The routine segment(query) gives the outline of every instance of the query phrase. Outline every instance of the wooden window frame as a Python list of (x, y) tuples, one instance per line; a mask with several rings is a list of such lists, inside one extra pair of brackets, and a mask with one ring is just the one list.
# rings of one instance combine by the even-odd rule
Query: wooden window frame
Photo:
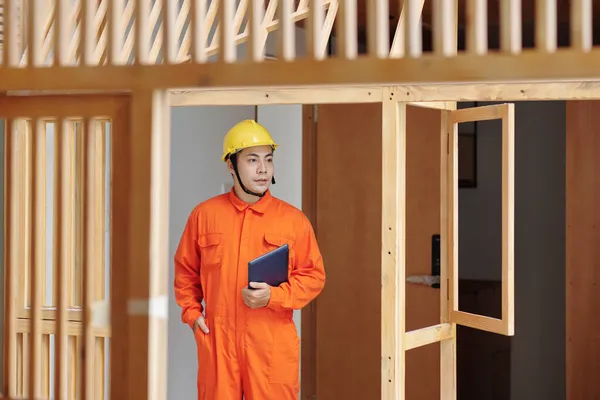
[[(448, 111), (448, 145), (447, 184), (448, 189), (447, 216), (448, 259), (450, 272), (449, 283), (450, 320), (456, 324), (491, 332), (510, 336), (514, 335), (514, 148), (514, 104), (506, 103)], [(502, 126), (502, 281), (502, 313), (501, 318), (495, 318), (474, 314), (459, 310), (458, 293), (459, 276), (458, 245), (458, 123), (485, 121), (487, 120), (501, 120)]]

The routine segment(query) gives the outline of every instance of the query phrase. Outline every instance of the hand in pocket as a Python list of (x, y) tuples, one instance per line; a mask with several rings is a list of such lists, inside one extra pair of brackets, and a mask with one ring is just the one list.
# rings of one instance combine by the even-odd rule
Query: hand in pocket
[(196, 329), (200, 328), (205, 334), (208, 334), (209, 332), (208, 326), (207, 326), (205, 318), (203, 316), (199, 316), (194, 325), (194, 334), (196, 330)]

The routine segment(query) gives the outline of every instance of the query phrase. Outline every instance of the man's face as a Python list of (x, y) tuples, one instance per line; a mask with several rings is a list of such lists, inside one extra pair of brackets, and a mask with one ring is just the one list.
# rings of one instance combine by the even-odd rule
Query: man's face
[[(245, 187), (251, 191), (257, 193), (264, 193), (270, 186), (274, 172), (273, 153), (271, 146), (257, 146), (244, 149), (237, 154), (237, 164), (240, 177)], [(228, 161), (228, 168), (235, 178), (235, 172), (230, 161)]]

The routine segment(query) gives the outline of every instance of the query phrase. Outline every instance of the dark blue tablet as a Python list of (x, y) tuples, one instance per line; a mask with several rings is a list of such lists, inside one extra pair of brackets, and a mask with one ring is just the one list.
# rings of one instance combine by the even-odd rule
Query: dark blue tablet
[(264, 282), (271, 286), (276, 287), (283, 283), (288, 281), (289, 248), (287, 244), (260, 256), (248, 263), (248, 283), (253, 282)]

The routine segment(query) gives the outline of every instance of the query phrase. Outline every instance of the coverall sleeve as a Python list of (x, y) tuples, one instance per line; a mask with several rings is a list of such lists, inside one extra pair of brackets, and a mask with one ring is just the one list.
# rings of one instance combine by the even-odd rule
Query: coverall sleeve
[(312, 226), (306, 217), (304, 217), (301, 226), (300, 233), (297, 237), (295, 245), (295, 260), (289, 281), (271, 289), (271, 296), (267, 307), (276, 311), (302, 308), (319, 295), (323, 288), (325, 283), (325, 273), (322, 256), (320, 252)]
[(181, 317), (183, 322), (186, 323), (193, 329), (195, 322), (199, 316), (203, 315), (202, 299), (203, 301), (203, 292), (200, 279), (200, 254), (197, 244), (198, 229), (197, 228), (197, 214), (194, 210), (189, 217), (183, 232), (176, 252), (174, 258), (175, 277), (174, 282), (174, 293), (177, 304), (181, 307), (182, 311)]

